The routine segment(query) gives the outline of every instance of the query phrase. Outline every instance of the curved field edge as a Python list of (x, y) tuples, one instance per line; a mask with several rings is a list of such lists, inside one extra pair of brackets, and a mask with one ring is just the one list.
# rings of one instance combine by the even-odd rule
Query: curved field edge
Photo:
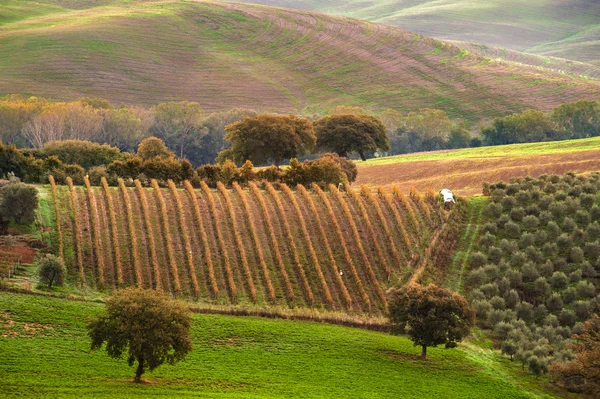
[(582, 173), (600, 170), (600, 137), (593, 138), (548, 142), (520, 144), (450, 150), (401, 155), (373, 159), (357, 163), (359, 173), (356, 184), (366, 184), (370, 186), (381, 186), (398, 185), (404, 192), (413, 186), (420, 191), (431, 189), (438, 191), (445, 187), (461, 195), (480, 195), (483, 182), (507, 181), (511, 178), (528, 176), (537, 177), (543, 174), (559, 174), (567, 172)]
[[(19, 294), (3, 293), (0, 297), (0, 347), (2, 354), (0, 389), (5, 394), (24, 398), (46, 396), (66, 398), (91, 396), (112, 398), (151, 395), (155, 397), (297, 397), (392, 397), (415, 398), (441, 397), (450, 398), (543, 398), (560, 397), (545, 380), (537, 380), (520, 372), (518, 367), (487, 348), (487, 344), (476, 340), (452, 350), (430, 349), (430, 360), (418, 361), (418, 350), (406, 338), (356, 329), (313, 323), (211, 315), (194, 315), (192, 335), (194, 349), (184, 361), (172, 366), (163, 366), (144, 376), (150, 383), (138, 385), (130, 383), (134, 371), (125, 362), (111, 359), (103, 351), (89, 352), (89, 340), (85, 329), (86, 321), (101, 311), (102, 305), (98, 304)], [(22, 356), (34, 352), (36, 356)]]

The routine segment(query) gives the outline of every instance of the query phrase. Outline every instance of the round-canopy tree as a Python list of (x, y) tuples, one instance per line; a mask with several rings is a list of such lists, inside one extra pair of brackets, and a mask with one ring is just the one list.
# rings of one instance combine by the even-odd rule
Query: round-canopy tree
[(101, 348), (105, 342), (108, 355), (114, 358), (121, 358), (126, 350), (128, 363), (131, 367), (136, 360), (138, 364), (134, 381), (141, 382), (141, 376), (147, 369), (151, 371), (166, 362), (171, 364), (184, 359), (188, 352), (192, 350), (190, 331), (192, 319), (190, 312), (180, 303), (158, 294), (154, 291), (135, 288), (129, 288), (117, 293), (106, 301), (106, 311), (88, 324), (88, 333), (92, 341), (91, 346), (92, 351)]
[(426, 351), (428, 346), (436, 346), (442, 344), (447, 348), (452, 348), (468, 334), (475, 321), (475, 313), (464, 297), (449, 290), (431, 284), (426, 287), (415, 284), (396, 289), (392, 289), (389, 294), (389, 318), (393, 328), (392, 332), (398, 334), (404, 332), (408, 333), (415, 346), (422, 346), (421, 358), (426, 358)]
[(48, 254), (37, 262), (38, 266), (38, 274), (40, 279), (40, 283), (48, 285), (47, 286), (50, 290), (53, 284), (62, 285), (64, 281), (64, 277), (66, 272), (64, 261), (60, 258), (52, 254)]
[(370, 152), (378, 150), (387, 151), (390, 149), (385, 127), (379, 118), (364, 114), (343, 114), (326, 116), (318, 120), (314, 123), (318, 150), (331, 151), (336, 153), (341, 157), (347, 157), (348, 153), (357, 152), (363, 161), (366, 160), (365, 152)]
[(283, 116), (267, 114), (263, 114), (255, 117), (248, 117), (241, 121), (226, 126), (226, 139), (233, 143), (230, 148), (219, 153), (218, 159), (222, 161), (228, 159), (240, 163), (249, 160), (258, 165), (271, 161), (278, 167), (281, 160), (295, 158), (309, 153), (314, 149), (316, 140), (312, 124), (309, 120), (293, 115)]

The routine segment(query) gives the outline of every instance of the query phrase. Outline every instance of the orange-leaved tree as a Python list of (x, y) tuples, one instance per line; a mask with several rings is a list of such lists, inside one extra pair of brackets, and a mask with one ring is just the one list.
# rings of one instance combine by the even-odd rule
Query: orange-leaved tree
[(277, 167), (282, 160), (298, 157), (309, 153), (315, 148), (316, 140), (312, 123), (307, 119), (292, 115), (284, 116), (267, 114), (263, 114), (256, 117), (248, 117), (241, 121), (226, 126), (226, 139), (233, 143), (230, 148), (219, 153), (218, 159), (223, 161), (229, 159), (240, 163), (250, 159), (256, 165), (263, 164), (271, 160)]
[(559, 385), (569, 390), (586, 394), (590, 397), (600, 397), (600, 316), (596, 313), (588, 320), (584, 322), (582, 332), (574, 337), (577, 342), (572, 346), (576, 357), (573, 361), (566, 363), (555, 363), (550, 366), (550, 371)]

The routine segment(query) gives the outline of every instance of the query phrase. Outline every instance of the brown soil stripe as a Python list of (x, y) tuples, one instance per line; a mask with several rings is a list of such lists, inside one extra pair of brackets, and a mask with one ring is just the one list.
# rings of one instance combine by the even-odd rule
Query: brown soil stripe
[(196, 193), (189, 181), (185, 181), (184, 184), (186, 191), (188, 194), (193, 207), (196, 224), (202, 241), (205, 258), (207, 264), (208, 284), (214, 296), (216, 297), (219, 291), (214, 272), (214, 267), (210, 247), (204, 226), (199, 206), (198, 205)]
[(272, 185), (268, 182), (266, 182), (267, 191), (275, 202), (276, 208), (283, 225), (285, 238), (288, 246), (292, 255), (293, 262), (304, 292), (306, 297), (307, 303), (314, 307), (315, 302), (313, 293), (305, 273), (303, 265), (300, 261), (298, 252), (285, 211), (281, 202), (279, 195)]
[(249, 291), (253, 302), (256, 302), (256, 290), (248, 262), (244, 244), (239, 232), (240, 230), (238, 226), (235, 214), (229, 193), (225, 186), (219, 181), (217, 185), (218, 190), (222, 196), (224, 198), (231, 225), (232, 231), (237, 248), (239, 252), (240, 261), (241, 261)]
[(366, 292), (346, 244), (343, 233), (331, 204), (325, 193), (315, 184), (313, 184), (313, 190), (316, 191), (324, 204), (329, 214), (331, 222), (334, 224), (334, 229), (337, 235), (344, 254), (345, 261), (351, 272), (352, 277), (354, 280), (363, 301), (368, 308), (371, 309), (371, 302), (367, 293)]
[(73, 227), (74, 231), (73, 238), (75, 242), (76, 264), (79, 270), (80, 285), (84, 288), (86, 283), (85, 279), (85, 275), (83, 263), (82, 244), (82, 238), (78, 220), (77, 217), (77, 208), (73, 183), (71, 177), (67, 177), (67, 182), (69, 189), (69, 195), (72, 214)]
[(353, 301), (341, 276), (327, 235), (324, 228), (323, 222), (321, 218), (311, 195), (302, 185), (298, 185), (297, 189), (303, 197), (306, 203), (307, 203), (316, 223), (323, 245), (324, 244), (329, 262), (333, 275), (342, 293), (343, 300), (348, 308), (352, 308)]
[(354, 244), (358, 250), (372, 287), (375, 289), (377, 295), (384, 306), (384, 308), (387, 308), (387, 300), (375, 273), (362, 244), (362, 241), (352, 214), (345, 199), (339, 190), (333, 185), (329, 185), (329, 189), (337, 200), (350, 226), (354, 239)]
[(112, 241), (112, 250), (113, 250), (117, 275), (117, 281), (118, 285), (122, 285), (124, 283), (123, 274), (122, 261), (120, 247), (120, 243), (118, 237), (118, 229), (114, 205), (110, 192), (110, 189), (106, 180), (103, 176), (101, 182), (104, 191), (107, 209), (108, 209), (110, 225), (110, 229)]
[(101, 249), (99, 225), (98, 215), (95, 198), (90, 183), (89, 179), (86, 175), (84, 178), (89, 208), (89, 219), (91, 225), (94, 255), (97, 263), (97, 269), (96, 267), (98, 281), (101, 287), (105, 284), (104, 272), (105, 266), (103, 252)]
[(283, 192), (292, 204), (296, 217), (300, 224), (301, 230), (310, 255), (312, 259), (317, 276), (322, 287), (326, 302), (333, 307), (334, 305), (334, 301), (324, 275), (322, 271), (318, 257), (313, 246), (312, 241), (305, 222), (304, 217), (294, 194), (286, 184), (282, 184), (281, 187)]
[(51, 190), (54, 210), (56, 222), (56, 230), (58, 245), (58, 251), (59, 257), (65, 261), (64, 252), (64, 244), (62, 232), (60, 213), (58, 207), (56, 185), (55, 180), (53, 176), (49, 174), (48, 178), (51, 185)]
[(161, 281), (160, 269), (158, 264), (154, 236), (152, 230), (152, 225), (149, 214), (149, 208), (144, 189), (139, 181), (140, 180), (135, 180), (135, 185), (140, 201), (141, 209), (144, 223), (144, 227), (147, 237), (147, 242), (149, 250), (149, 254), (152, 266), (153, 276), (153, 284), (158, 291), (162, 291), (163, 287)]
[(169, 269), (171, 276), (171, 281), (173, 282), (175, 294), (181, 294), (181, 286), (176, 262), (173, 250), (173, 244), (170, 230), (166, 205), (162, 195), (162, 191), (155, 179), (152, 179), (151, 184), (154, 190), (155, 196), (159, 206), (159, 217), (163, 232), (163, 238), (167, 256), (167, 261), (169, 265)]
[(249, 204), (245, 194), (239, 185), (234, 181), (233, 187), (241, 201), (244, 209), (244, 214), (246, 217), (246, 222), (250, 231), (255, 250), (258, 257), (260, 266), (262, 271), (266, 287), (267, 295), (271, 301), (276, 301), (275, 291), (270, 276), (268, 268), (265, 261), (262, 247), (252, 218)]
[(366, 208), (360, 195), (357, 191), (352, 190), (350, 194), (354, 202), (358, 207), (360, 211), (366, 225), (370, 237), (376, 253), (377, 254), (378, 262), (383, 269), (386, 275), (386, 279), (389, 281), (391, 273), (391, 269), (389, 265), (387, 257), (384, 254), (379, 242), (379, 238), (376, 233), (372, 225)]
[(254, 182), (250, 182), (249, 187), (252, 193), (257, 200), (261, 209), (263, 219), (266, 224), (272, 250), (275, 256), (278, 267), (285, 286), (289, 302), (293, 303), (295, 299), (295, 295), (284, 263), (281, 254), (273, 226), (270, 214), (262, 194)]
[(234, 279), (229, 257), (226, 248), (225, 242), (223, 238), (219, 223), (215, 200), (211, 191), (204, 181), (201, 184), (202, 190), (207, 197), (214, 228), (216, 234), (220, 253), (223, 259), (224, 266), (230, 297), (233, 302), (237, 302), (237, 288)]
[(139, 288), (143, 287), (143, 280), (138, 252), (136, 232), (131, 204), (127, 187), (125, 185), (123, 179), (119, 178), (118, 182), (120, 191), (125, 205), (128, 232), (131, 245), (131, 259), (134, 269), (136, 284)]

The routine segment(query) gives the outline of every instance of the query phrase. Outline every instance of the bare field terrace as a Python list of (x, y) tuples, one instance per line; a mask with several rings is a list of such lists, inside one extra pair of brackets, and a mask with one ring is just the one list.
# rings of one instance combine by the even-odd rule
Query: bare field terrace
[(444, 187), (448, 187), (460, 195), (480, 195), (483, 182), (505, 181), (513, 177), (531, 176), (535, 177), (545, 174), (559, 174), (570, 171), (580, 173), (600, 170), (600, 138), (584, 139), (542, 143), (519, 144), (411, 154), (373, 159), (363, 162), (357, 162), (359, 172), (356, 184), (364, 184), (376, 186), (385, 186), (396, 185), (405, 191), (413, 187), (419, 190), (433, 189), (438, 191)]

